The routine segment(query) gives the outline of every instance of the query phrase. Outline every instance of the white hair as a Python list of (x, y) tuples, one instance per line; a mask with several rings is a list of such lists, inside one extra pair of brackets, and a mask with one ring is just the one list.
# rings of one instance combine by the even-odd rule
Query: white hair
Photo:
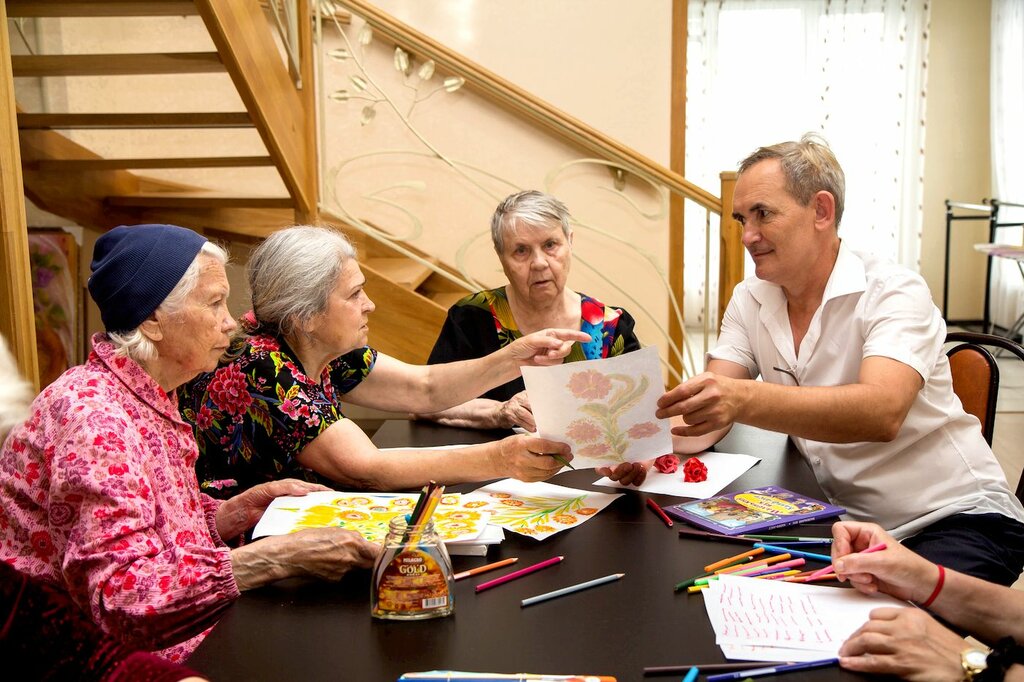
[(29, 408), (33, 395), (32, 386), (21, 377), (15, 361), (8, 348), (4, 338), (0, 335), (0, 442), (2, 442), (10, 429), (27, 418), (29, 413)]
[(570, 213), (563, 203), (553, 196), (536, 190), (527, 190), (509, 196), (499, 204), (491, 218), (491, 235), (496, 254), (502, 255), (504, 248), (504, 237), (506, 232), (524, 227), (537, 228), (547, 228), (551, 222), (560, 226), (567, 240), (572, 234)]
[(343, 234), (333, 229), (309, 225), (291, 227), (272, 233), (252, 253), (248, 265), (248, 275), (254, 314), (260, 325), (275, 335), (287, 336), (327, 309), (329, 298), (347, 261), (356, 257), (355, 249)]
[[(188, 297), (194, 290), (198, 284), (204, 257), (211, 258), (223, 264), (228, 262), (228, 253), (218, 245), (208, 241), (203, 246), (182, 277), (156, 310), (164, 314), (172, 314), (180, 310)], [(141, 326), (127, 332), (108, 332), (108, 336), (115, 347), (115, 355), (127, 357), (142, 365), (155, 361), (159, 357), (156, 345), (142, 333)]]

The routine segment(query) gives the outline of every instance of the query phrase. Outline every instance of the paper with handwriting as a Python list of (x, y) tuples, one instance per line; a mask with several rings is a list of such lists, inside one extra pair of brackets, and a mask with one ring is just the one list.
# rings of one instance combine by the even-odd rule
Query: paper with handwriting
[[(751, 660), (792, 660), (785, 651), (773, 652), (772, 648), (793, 649), (813, 652), (816, 659), (836, 656), (843, 642), (869, 619), (870, 610), (884, 606), (907, 607), (907, 603), (879, 594), (868, 596), (851, 589), (723, 575), (702, 592), (705, 607), (716, 634), (716, 642), (722, 646), (756, 647), (750, 650)], [(759, 659), (754, 656), (768, 656)]]
[(664, 393), (657, 348), (653, 346), (615, 357), (543, 367), (522, 367), (522, 373), (540, 437), (567, 443), (572, 447), (574, 468), (598, 467), (648, 459), (672, 452), (672, 445), (669, 420), (655, 418), (657, 400)]

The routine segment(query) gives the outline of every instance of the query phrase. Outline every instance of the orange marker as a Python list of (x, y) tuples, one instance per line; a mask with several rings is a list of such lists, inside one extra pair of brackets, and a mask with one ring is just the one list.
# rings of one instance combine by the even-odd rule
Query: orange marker
[(755, 548), (755, 549), (719, 561), (704, 567), (705, 572), (711, 572), (739, 561), (747, 557), (755, 556), (764, 553), (764, 548)]

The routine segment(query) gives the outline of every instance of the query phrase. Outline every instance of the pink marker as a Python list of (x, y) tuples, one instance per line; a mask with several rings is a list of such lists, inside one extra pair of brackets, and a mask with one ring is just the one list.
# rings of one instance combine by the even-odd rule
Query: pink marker
[(474, 588), (477, 593), (499, 585), (536, 571), (561, 562), (565, 556), (556, 556), (549, 559), (480, 584)]
[[(816, 571), (807, 576), (803, 581), (809, 581), (835, 571), (834, 567), (831, 563), (830, 565)], [(857, 553), (870, 553), (879, 551), (886, 548), (886, 543), (879, 543)]]

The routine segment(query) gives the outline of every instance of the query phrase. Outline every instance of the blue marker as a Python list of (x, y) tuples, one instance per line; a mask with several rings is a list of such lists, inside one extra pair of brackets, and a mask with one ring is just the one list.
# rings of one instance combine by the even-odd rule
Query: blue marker
[(695, 682), (698, 676), (699, 672), (698, 667), (694, 666), (689, 669), (682, 681), (683, 682)]
[(752, 546), (763, 548), (767, 551), (779, 553), (788, 553), (794, 556), (802, 557), (830, 563), (832, 562), (831, 556), (803, 551), (781, 546), (760, 543), (756, 543)]
[(803, 662), (749, 670), (708, 676), (706, 682), (727, 682), (727, 681), (744, 679), (748, 677), (755, 677), (772, 675), (807, 669), (831, 666), (838, 663), (838, 658), (831, 658), (822, 660)]

